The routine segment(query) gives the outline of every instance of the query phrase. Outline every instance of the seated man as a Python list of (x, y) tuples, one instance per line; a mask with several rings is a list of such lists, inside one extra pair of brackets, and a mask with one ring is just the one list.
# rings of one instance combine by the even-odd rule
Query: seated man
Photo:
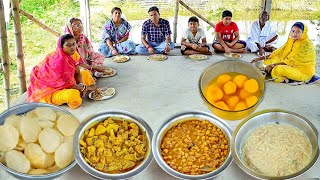
[(271, 52), (276, 49), (270, 45), (276, 42), (278, 36), (274, 30), (272, 28), (269, 21), (268, 22), (269, 18), (268, 12), (264, 11), (262, 11), (259, 17), (259, 20), (254, 22), (251, 26), (250, 32), (247, 39), (246, 44), (247, 42), (247, 49), (251, 51), (252, 52), (258, 52), (260, 56), (264, 55), (265, 51), (270, 52)]
[(216, 24), (215, 31), (216, 35), (216, 39), (213, 43), (213, 45), (212, 45), (215, 50), (215, 52), (224, 52), (228, 53), (235, 52), (241, 53), (245, 52), (245, 49), (246, 45), (245, 41), (239, 40), (240, 36), (238, 27), (236, 23), (232, 21), (232, 12), (228, 10), (224, 10), (222, 14), (222, 21)]
[(170, 34), (171, 35), (170, 25), (168, 21), (164, 19), (160, 18), (160, 15), (159, 10), (157, 7), (153, 6), (148, 10), (149, 16), (150, 14), (150, 19), (144, 22), (142, 27), (141, 38), (142, 44), (138, 45), (136, 49), (137, 53), (142, 54), (167, 54), (174, 48), (174, 44), (171, 40)]
[(206, 35), (203, 29), (201, 28), (199, 28), (199, 21), (197, 17), (193, 16), (194, 17), (190, 17), (188, 21), (188, 29), (186, 29), (183, 35), (181, 42), (181, 53), (184, 55), (200, 54), (204, 54), (211, 55), (211, 52), (209, 51), (209, 47), (206, 43)]

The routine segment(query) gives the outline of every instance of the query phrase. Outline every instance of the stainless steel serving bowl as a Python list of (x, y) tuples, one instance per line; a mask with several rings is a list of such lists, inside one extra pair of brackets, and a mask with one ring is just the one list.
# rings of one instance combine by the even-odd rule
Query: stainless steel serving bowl
[[(148, 124), (142, 119), (131, 113), (125, 111), (119, 110), (110, 110), (101, 112), (89, 117), (81, 123), (75, 134), (73, 147), (74, 149), (75, 158), (80, 167), (90, 175), (96, 178), (101, 179), (127, 179), (143, 171), (149, 165), (153, 158), (152, 154), (151, 145), (152, 138), (153, 134), (152, 130)], [(146, 154), (145, 158), (142, 163), (133, 169), (127, 172), (118, 174), (111, 174), (99, 171), (92, 167), (84, 160), (83, 156), (80, 151), (79, 139), (82, 139), (84, 132), (96, 124), (108, 118), (109, 117), (113, 117), (120, 120), (123, 119), (128, 120), (137, 124), (145, 133), (147, 137), (148, 141), (148, 150)]]
[(202, 121), (207, 120), (215, 125), (221, 129), (228, 139), (229, 143), (229, 148), (230, 146), (232, 131), (228, 124), (222, 120), (208, 113), (203, 112), (199, 111), (190, 111), (188, 112), (183, 112), (175, 115), (171, 117), (163, 124), (161, 126), (156, 132), (153, 138), (152, 143), (152, 148), (154, 157), (156, 161), (162, 169), (171, 175), (177, 178), (184, 179), (211, 179), (218, 176), (222, 172), (229, 166), (232, 161), (231, 150), (230, 150), (224, 163), (217, 169), (213, 171), (206, 174), (200, 175), (190, 175), (181, 173), (171, 168), (163, 159), (161, 155), (161, 149), (160, 147), (162, 139), (166, 132), (172, 127), (176, 125), (181, 122), (187, 121), (193, 119), (201, 120)]
[[(232, 151), (232, 155), (237, 165), (244, 171), (248, 174), (256, 178), (263, 179), (287, 179), (295, 177), (301, 175), (311, 168), (317, 160), (319, 156), (319, 135), (317, 130), (313, 124), (308, 120), (302, 116), (295, 113), (283, 110), (275, 109), (269, 110), (264, 110), (251, 115), (242, 121), (236, 128), (233, 133), (232, 145), (231, 149)], [(246, 139), (253, 129), (259, 126), (266, 124), (285, 124), (290, 125), (296, 127), (304, 132), (309, 139), (311, 143), (313, 152), (311, 160), (308, 165), (299, 171), (293, 174), (285, 176), (277, 177), (263, 175), (251, 170), (244, 161), (241, 155), (243, 141)]]
[[(38, 107), (48, 107), (56, 111), (60, 111), (68, 114), (72, 114), (71, 113), (64, 109), (50, 104), (40, 103), (29, 103), (25, 104), (22, 104), (12, 107), (0, 114), (0, 125), (4, 124), (5, 119), (11, 115), (20, 115), (28, 112)], [(47, 180), (56, 178), (62, 175), (73, 167), (77, 163), (74, 161), (64, 168), (58, 171), (52, 173), (41, 175), (32, 175), (19, 172), (16, 171), (0, 163), (0, 166), (6, 171), (15, 177), (19, 179), (23, 179), (32, 180), (36, 179), (37, 180)]]

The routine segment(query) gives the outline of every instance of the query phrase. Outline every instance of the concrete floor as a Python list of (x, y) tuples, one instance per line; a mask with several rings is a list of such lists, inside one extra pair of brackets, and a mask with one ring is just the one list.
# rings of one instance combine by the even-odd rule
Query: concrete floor
[[(117, 69), (117, 75), (110, 78), (104, 78), (98, 79), (98, 86), (103, 86), (114, 87), (116, 90), (116, 94), (113, 98), (103, 101), (94, 101), (86, 99), (80, 108), (72, 110), (66, 106), (61, 106), (76, 116), (81, 121), (86, 117), (99, 111), (114, 109), (125, 110), (135, 114), (145, 120), (151, 127), (154, 132), (169, 117), (179, 112), (190, 110), (197, 110), (210, 112), (201, 99), (198, 88), (198, 82), (201, 72), (212, 63), (226, 59), (223, 55), (211, 55), (208, 60), (198, 61), (193, 61), (182, 56), (178, 56), (179, 54), (177, 48), (166, 61), (149, 61), (146, 56), (131, 56), (131, 60), (125, 63), (115, 63), (107, 59), (104, 65)], [(282, 83), (266, 82), (266, 91), (264, 99), (256, 111), (267, 109), (271, 109), (278, 108), (298, 113), (308, 119), (320, 130), (320, 95), (319, 90), (320, 84), (308, 85), (292, 86)], [(175, 179), (160, 168), (154, 160), (147, 169), (132, 179), (151, 179), (156, 180)], [(218, 179), (253, 179), (245, 173), (233, 162), (221, 175)], [(59, 180), (73, 179), (82, 180), (93, 179), (77, 166), (59, 178)], [(312, 168), (299, 178), (320, 178), (320, 160)], [(0, 169), (0, 180), (11, 179), (15, 179)], [(244, 54), (241, 60), (248, 62), (254, 58), (255, 54)], [(241, 121), (226, 121), (234, 129)], [(25, 102), (25, 96), (22, 96), (17, 103)]]

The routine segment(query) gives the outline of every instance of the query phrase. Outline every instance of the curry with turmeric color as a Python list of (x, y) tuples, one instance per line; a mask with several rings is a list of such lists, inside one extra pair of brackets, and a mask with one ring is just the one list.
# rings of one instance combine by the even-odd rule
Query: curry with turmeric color
[(138, 166), (144, 159), (146, 155), (148, 148), (148, 141), (146, 136), (136, 123), (131, 122), (127, 121), (115, 120), (110, 117), (103, 121), (102, 121), (84, 132), (84, 136), (80, 141), (80, 150), (82, 154), (84, 159), (89, 165), (98, 170), (104, 172), (111, 174), (123, 173), (131, 170)]
[(210, 122), (206, 120), (201, 120), (193, 119), (178, 124), (178, 125), (171, 127), (166, 133), (163, 138), (161, 142), (161, 153), (162, 157), (167, 164), (172, 168), (177, 171), (181, 173), (195, 175), (205, 174), (209, 172), (213, 171), (221, 166), (225, 161), (229, 153), (229, 142), (222, 130), (218, 127)]

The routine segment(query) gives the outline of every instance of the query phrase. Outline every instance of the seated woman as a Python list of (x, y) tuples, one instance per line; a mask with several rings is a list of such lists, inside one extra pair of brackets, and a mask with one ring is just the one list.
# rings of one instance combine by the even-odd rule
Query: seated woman
[(78, 65), (81, 61), (81, 57), (76, 51), (76, 42), (74, 38), (71, 34), (65, 34), (59, 38), (56, 50), (48, 54), (44, 60), (32, 69), (30, 76), (30, 84), (28, 88), (27, 97), (28, 102), (42, 102), (57, 105), (61, 105), (65, 103), (70, 107), (75, 109), (79, 107), (82, 103), (82, 98), (84, 98), (88, 90), (90, 91), (96, 89), (95, 81), (88, 70), (82, 70), (81, 73)]
[(136, 54), (135, 49), (135, 45), (133, 41), (129, 40), (128, 40), (131, 27), (129, 23), (121, 17), (122, 12), (120, 8), (116, 7), (115, 7), (111, 10), (112, 16), (112, 18), (106, 22), (103, 32), (102, 37), (102, 41), (100, 45), (99, 52), (101, 52), (105, 57), (109, 57), (120, 54)]
[(97, 71), (101, 72), (106, 70), (105, 69), (103, 65), (103, 63), (105, 59), (104, 55), (98, 52), (95, 52), (91, 43), (87, 37), (83, 34), (83, 27), (82, 22), (80, 19), (76, 18), (72, 18), (67, 24), (65, 28), (65, 33), (70, 34), (74, 36), (77, 44), (76, 50), (80, 55), (84, 62), (80, 64), (80, 66), (89, 70), (93, 71)]
[(312, 42), (308, 37), (308, 29), (306, 25), (300, 22), (296, 22), (292, 27), (287, 41), (283, 46), (276, 50), (269, 56), (265, 56), (253, 59), (252, 62), (256, 62), (258, 61), (265, 60), (264, 63), (266, 65), (266, 71), (270, 73), (275, 80), (275, 82), (279, 82), (288, 81), (288, 79), (299, 81), (307, 81), (311, 79), (315, 74), (315, 68), (316, 60), (315, 49)]

